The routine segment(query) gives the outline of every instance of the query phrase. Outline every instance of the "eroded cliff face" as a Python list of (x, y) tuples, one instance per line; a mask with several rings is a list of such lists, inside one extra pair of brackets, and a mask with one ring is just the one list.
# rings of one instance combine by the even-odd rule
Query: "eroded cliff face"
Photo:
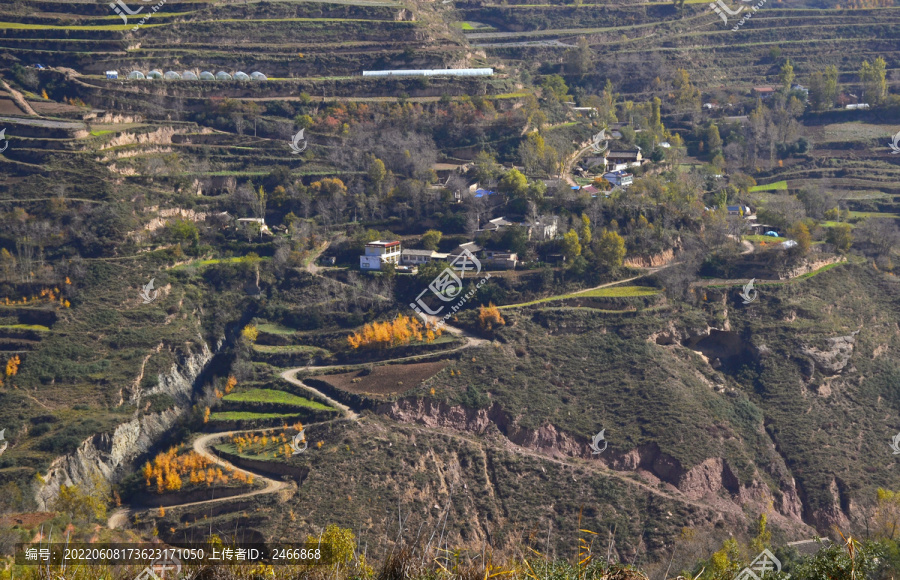
[[(651, 485), (667, 484), (668, 490), (688, 503), (703, 503), (723, 514), (740, 518), (746, 507), (762, 512), (772, 506), (776, 513), (770, 513), (770, 521), (801, 535), (813, 532), (803, 523), (803, 506), (794, 481), (780, 457), (771, 449), (772, 457), (766, 474), (755, 472), (749, 480), (742, 483), (726, 458), (710, 457), (687, 470), (677, 459), (662, 452), (654, 443), (627, 450), (618, 450), (611, 447), (601, 455), (593, 455), (589, 439), (570, 434), (549, 423), (533, 429), (520, 426), (495, 403), (490, 408), (476, 409), (428, 399), (409, 398), (380, 405), (375, 411), (399, 422), (419, 423), (431, 427), (441, 427), (484, 434), (496, 428), (511, 443), (554, 458), (577, 457), (597, 462), (614, 471), (637, 473)], [(774, 488), (764, 481), (774, 481)]]
[(158, 385), (136, 396), (139, 402), (140, 395), (169, 394), (177, 405), (158, 413), (141, 415), (137, 410), (131, 420), (118, 426), (113, 433), (97, 434), (84, 441), (75, 452), (57, 458), (51, 465), (36, 493), (36, 500), (40, 510), (47, 510), (56, 499), (61, 485), (75, 485), (91, 487), (98, 477), (108, 481), (114, 481), (132, 467), (134, 459), (151, 448), (155, 441), (189, 409), (196, 381), (212, 358), (213, 353), (205, 342), (201, 341), (199, 351), (184, 353), (168, 372), (158, 374)]

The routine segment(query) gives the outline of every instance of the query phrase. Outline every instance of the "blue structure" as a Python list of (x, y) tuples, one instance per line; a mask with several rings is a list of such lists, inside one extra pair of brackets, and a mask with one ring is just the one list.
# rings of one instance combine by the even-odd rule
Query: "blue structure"
[(495, 194), (496, 192), (479, 188), (475, 192), (474, 197), (479, 198)]

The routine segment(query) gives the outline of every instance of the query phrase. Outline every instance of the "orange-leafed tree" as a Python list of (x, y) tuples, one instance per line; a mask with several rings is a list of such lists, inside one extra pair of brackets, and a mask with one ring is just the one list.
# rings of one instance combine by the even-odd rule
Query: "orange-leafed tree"
[(505, 325), (505, 321), (500, 314), (499, 309), (491, 302), (487, 307), (483, 306), (479, 306), (479, 325), (482, 330), (491, 331), (501, 326)]
[(6, 370), (6, 377), (15, 376), (21, 363), (19, 356), (15, 355), (7, 361)]
[(406, 344), (415, 341), (433, 342), (442, 332), (440, 328), (427, 327), (416, 318), (400, 314), (392, 321), (367, 323), (362, 330), (347, 337), (348, 343), (354, 349), (364, 347), (386, 348)]

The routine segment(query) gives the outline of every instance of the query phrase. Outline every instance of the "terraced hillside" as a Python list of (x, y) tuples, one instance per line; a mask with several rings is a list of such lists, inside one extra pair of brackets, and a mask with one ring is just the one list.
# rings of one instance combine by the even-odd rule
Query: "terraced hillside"
[[(533, 64), (560, 62), (567, 51), (575, 50), (577, 38), (585, 37), (596, 56), (597, 69), (588, 73), (598, 88), (608, 77), (627, 94), (641, 93), (656, 76), (667, 81), (673, 69), (686, 67), (695, 83), (704, 90), (752, 88), (778, 73), (769, 51), (775, 47), (795, 65), (799, 77), (834, 63), (842, 73), (842, 81), (852, 81), (862, 58), (884, 57), (897, 71), (900, 10), (896, 7), (865, 9), (814, 8), (795, 2), (772, 2), (763, 6), (738, 31), (732, 31), (733, 21), (727, 25), (704, 3), (687, 2), (680, 12), (668, 3), (630, 3), (614, 5), (587, 2), (576, 5), (517, 3), (469, 3), (460, 6), (460, 20), (488, 25), (490, 30), (466, 27), (465, 36), (472, 45), (512, 65), (534, 71), (539, 69)], [(561, 68), (544, 65), (542, 72)], [(900, 82), (896, 74), (890, 76), (893, 83)]]

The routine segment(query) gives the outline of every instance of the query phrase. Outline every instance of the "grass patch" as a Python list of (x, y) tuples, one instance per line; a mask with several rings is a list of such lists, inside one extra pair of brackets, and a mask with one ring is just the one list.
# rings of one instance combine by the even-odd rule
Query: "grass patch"
[[(212, 265), (227, 263), (239, 263), (245, 258), (241, 256), (236, 257), (218, 258), (193, 261), (188, 263), (176, 265), (168, 269), (173, 270), (178, 270), (187, 268), (204, 267)], [(270, 257), (260, 257), (260, 260), (270, 260)]]
[(849, 214), (851, 218), (871, 218), (869, 217), (878, 218), (900, 218), (900, 214), (895, 213), (883, 212), (870, 212), (850, 211)]
[(758, 185), (750, 188), (749, 192), (776, 191), (787, 191), (787, 181), (779, 181), (771, 184), (762, 185)]
[(829, 264), (811, 272), (801, 275), (794, 279), (801, 280), (809, 278), (832, 269), (842, 264), (844, 262), (839, 262), (837, 263)]
[(612, 286), (614, 287), (603, 288), (581, 293), (576, 295), (578, 297), (639, 297), (658, 295), (662, 291), (657, 288), (642, 286)]
[(245, 403), (273, 403), (314, 409), (319, 410), (331, 410), (331, 407), (287, 392), (270, 389), (252, 389), (244, 392), (234, 393), (225, 396), (224, 400), (228, 402)]
[(286, 335), (291, 335), (297, 332), (297, 330), (292, 328), (287, 327), (276, 323), (266, 323), (257, 325), (258, 330), (269, 334)]
[(504, 309), (528, 306), (546, 302), (576, 298), (607, 298), (640, 297), (653, 296), (658, 294), (662, 291), (657, 288), (642, 286), (610, 286), (612, 287), (602, 288), (568, 294), (553, 296), (525, 303), (502, 306), (498, 308)]
[(28, 330), (42, 332), (49, 332), (50, 328), (46, 326), (41, 325), (29, 324), (15, 324), (13, 325), (0, 325), (0, 330), (5, 329)]
[(282, 354), (287, 353), (301, 353), (324, 354), (328, 354), (328, 350), (317, 347), (306, 345), (264, 345), (254, 344), (253, 349), (258, 352), (267, 354), (276, 353)]
[(782, 242), (787, 240), (788, 238), (779, 236), (779, 237), (768, 236), (760, 234), (754, 234), (750, 235), (743, 235), (741, 239), (757, 243), (770, 242)]
[(285, 419), (295, 419), (299, 416), (295, 413), (266, 413), (242, 411), (225, 411), (212, 413), (209, 418), (210, 421), (227, 421), (250, 420)]

